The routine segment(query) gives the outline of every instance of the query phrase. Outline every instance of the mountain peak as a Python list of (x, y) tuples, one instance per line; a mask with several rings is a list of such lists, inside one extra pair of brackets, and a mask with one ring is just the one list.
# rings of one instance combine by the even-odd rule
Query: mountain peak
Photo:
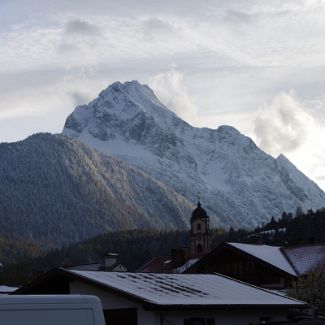
[(161, 105), (162, 105), (157, 98), (154, 93), (147, 85), (143, 84), (136, 80), (131, 80), (133, 81), (129, 81), (122, 83), (120, 81), (114, 82), (114, 83), (110, 85), (99, 94), (99, 98), (104, 97), (108, 97), (113, 95), (117, 96), (126, 95), (130, 97), (129, 99), (137, 99), (142, 98), (142, 99), (146, 98), (152, 101), (157, 102)]
[(231, 126), (227, 125), (220, 125), (217, 130), (219, 134), (227, 135), (232, 136), (241, 136), (241, 133), (235, 128)]
[[(129, 125), (136, 134), (142, 133), (142, 128), (155, 125), (160, 127), (169, 128), (172, 120), (178, 119), (176, 115), (165, 107), (158, 99), (150, 88), (146, 85), (141, 84), (136, 80), (122, 83), (118, 81), (112, 84), (100, 92), (99, 96), (87, 105), (77, 106), (74, 112), (69, 115), (66, 121), (63, 133), (74, 137), (86, 131), (101, 140), (106, 140), (115, 136), (119, 133), (127, 136), (128, 132), (124, 129), (122, 130), (121, 126), (128, 127)], [(118, 132), (108, 134), (107, 129), (114, 129)]]
[(276, 159), (279, 160), (288, 161), (288, 158), (282, 153), (280, 153)]
[(109, 86), (92, 102), (76, 109), (68, 118), (63, 132), (67, 135), (72, 135), (100, 151), (113, 155), (141, 169), (191, 200), (198, 191), (204, 193), (212, 223), (217, 221), (219, 225), (254, 226), (267, 220), (272, 215), (279, 215), (284, 211), (295, 211), (296, 207), (317, 208), (325, 205), (325, 194), (311, 181), (287, 162), (287, 158), (281, 156), (276, 160), (259, 149), (250, 138), (242, 134), (233, 127), (225, 125), (215, 129), (193, 127), (178, 117), (161, 103), (150, 88), (135, 81), (117, 82)]

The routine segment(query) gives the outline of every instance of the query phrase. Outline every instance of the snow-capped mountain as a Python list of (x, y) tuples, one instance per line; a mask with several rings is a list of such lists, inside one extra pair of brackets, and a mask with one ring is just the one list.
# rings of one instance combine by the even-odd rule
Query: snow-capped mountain
[(325, 207), (325, 194), (319, 187), (299, 171), (283, 156), (275, 159), (259, 149), (251, 139), (243, 135), (231, 126), (221, 126), (217, 129), (199, 128), (193, 127), (178, 117), (161, 103), (150, 88), (135, 81), (123, 83), (116, 82), (100, 93), (98, 97), (86, 105), (78, 106), (66, 121), (63, 133), (78, 139), (103, 152), (111, 154), (139, 168), (172, 188), (178, 193), (192, 201), (196, 201), (197, 193), (201, 193), (203, 205), (207, 209), (214, 224), (242, 226), (254, 226), (268, 220), (272, 216), (279, 216), (283, 211), (292, 212), (299, 206), (305, 209)]

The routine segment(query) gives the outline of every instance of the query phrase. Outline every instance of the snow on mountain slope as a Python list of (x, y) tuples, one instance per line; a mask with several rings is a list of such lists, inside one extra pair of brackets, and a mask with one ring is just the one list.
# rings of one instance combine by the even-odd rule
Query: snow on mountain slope
[(295, 193), (294, 196), (300, 197), (301, 201), (307, 202), (311, 208), (316, 208), (324, 205), (324, 196), (322, 191), (315, 192), (315, 188), (319, 186), (311, 180), (294, 166), (282, 153), (276, 159), (277, 164), (280, 171), (281, 176), (285, 185), (287, 186), (288, 190)]
[(284, 211), (294, 211), (298, 205), (307, 209), (325, 206), (325, 195), (316, 184), (310, 181), (305, 177), (303, 183), (296, 177), (290, 177), (294, 170), (279, 162), (259, 149), (250, 138), (246, 137), (230, 126), (221, 126), (217, 129), (195, 128), (179, 118), (159, 101), (150, 88), (135, 81), (123, 83), (116, 82), (100, 93), (98, 97), (87, 105), (78, 106), (72, 114), (67, 118), (63, 133), (78, 139), (103, 152), (114, 155), (138, 167), (168, 185), (191, 201), (195, 201), (199, 191), (214, 224), (242, 226), (254, 226), (268, 220), (272, 216), (278, 216)]

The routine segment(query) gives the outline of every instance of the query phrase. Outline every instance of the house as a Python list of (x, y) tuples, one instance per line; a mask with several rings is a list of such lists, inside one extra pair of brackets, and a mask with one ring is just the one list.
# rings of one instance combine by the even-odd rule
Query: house
[(156, 257), (152, 259), (137, 269), (136, 272), (143, 273), (184, 273), (188, 268), (199, 260), (199, 258), (190, 258), (190, 249), (187, 247), (178, 247), (180, 248), (175, 248), (171, 250), (171, 256), (162, 256)]
[(305, 303), (249, 285), (222, 275), (210, 274), (165, 274), (91, 271), (69, 270), (59, 268), (46, 273), (32, 282), (18, 289), (14, 294), (90, 294), (99, 297), (102, 303), (107, 324), (114, 325), (165, 325), (172, 324), (176, 325), (253, 324), (263, 324), (267, 321), (285, 321), (289, 311), (307, 307)]
[(325, 244), (314, 244), (285, 247), (274, 246), (259, 244), (248, 244), (227, 242), (220, 245), (186, 270), (187, 273), (210, 273), (217, 272), (240, 280), (255, 285), (271, 289), (284, 289), (290, 286), (292, 282), (299, 276), (305, 274), (316, 267), (325, 266)]
[(92, 263), (77, 265), (69, 266), (65, 267), (66, 269), (75, 270), (96, 271), (117, 272), (126, 272), (127, 268), (125, 266), (118, 262), (118, 254), (114, 253), (106, 253), (104, 256), (104, 260), (101, 262)]
[(171, 256), (159, 256), (153, 258), (137, 269), (136, 272), (143, 273), (169, 273), (169, 272), (172, 268), (172, 261)]

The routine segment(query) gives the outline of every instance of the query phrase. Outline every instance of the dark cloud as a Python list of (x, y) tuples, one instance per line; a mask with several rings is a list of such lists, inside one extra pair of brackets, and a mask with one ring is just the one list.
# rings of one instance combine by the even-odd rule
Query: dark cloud
[(173, 25), (159, 18), (149, 18), (144, 21), (142, 25), (143, 32), (145, 37), (148, 38), (153, 39), (151, 38), (167, 35), (171, 33), (176, 31)]
[(65, 31), (67, 34), (90, 35), (97, 35), (100, 33), (100, 29), (95, 25), (90, 23), (89, 22), (78, 19), (74, 19), (67, 22), (65, 27)]
[(75, 106), (80, 105), (85, 104), (89, 102), (89, 97), (86, 95), (76, 91), (77, 92), (72, 92), (70, 95), (72, 98)]
[(238, 25), (250, 24), (250, 23), (254, 22), (259, 19), (260, 16), (257, 14), (251, 14), (239, 11), (233, 10), (228, 10), (226, 13), (224, 20), (226, 23)]
[(169, 23), (159, 18), (151, 18), (144, 21), (143, 25), (145, 29), (167, 32), (170, 32), (174, 30), (173, 26)]
[(92, 49), (102, 35), (101, 29), (96, 25), (80, 19), (74, 19), (69, 21), (65, 24), (64, 28), (61, 41), (58, 46), (58, 51), (67, 54), (76, 52), (81, 51), (86, 48)]

